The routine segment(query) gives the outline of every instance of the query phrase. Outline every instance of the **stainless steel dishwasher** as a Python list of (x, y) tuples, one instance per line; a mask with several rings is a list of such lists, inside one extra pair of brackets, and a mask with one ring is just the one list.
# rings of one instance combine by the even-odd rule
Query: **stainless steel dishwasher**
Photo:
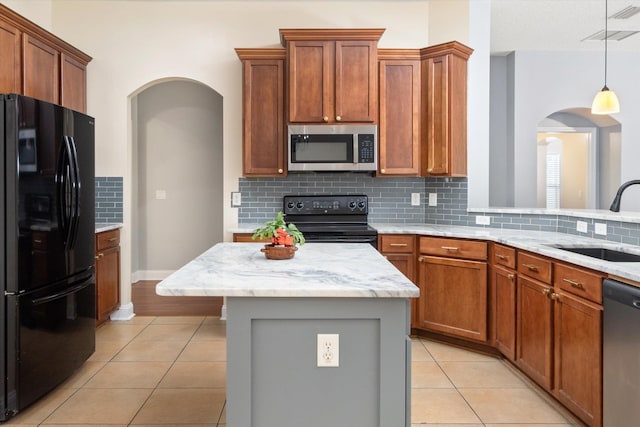
[(640, 288), (606, 278), (603, 282), (603, 304), (604, 308), (603, 322), (603, 427), (628, 427), (640, 425), (640, 416), (638, 410), (638, 405), (640, 401)]

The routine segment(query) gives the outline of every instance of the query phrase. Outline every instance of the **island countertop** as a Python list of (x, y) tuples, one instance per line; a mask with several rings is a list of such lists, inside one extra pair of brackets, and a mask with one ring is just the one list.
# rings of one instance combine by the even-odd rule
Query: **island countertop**
[(227, 242), (217, 244), (172, 274), (156, 286), (156, 294), (168, 296), (216, 296), (239, 297), (315, 297), (408, 298), (420, 296), (418, 288), (369, 244), (319, 243), (308, 243), (299, 247), (294, 257), (289, 260), (268, 260), (260, 250), (265, 245), (261, 243), (234, 243)]

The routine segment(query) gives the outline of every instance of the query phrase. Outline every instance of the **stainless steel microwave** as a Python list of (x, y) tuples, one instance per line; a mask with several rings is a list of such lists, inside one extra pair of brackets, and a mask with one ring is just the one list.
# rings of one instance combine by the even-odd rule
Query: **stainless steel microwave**
[(288, 130), (288, 171), (377, 171), (377, 125), (289, 125)]

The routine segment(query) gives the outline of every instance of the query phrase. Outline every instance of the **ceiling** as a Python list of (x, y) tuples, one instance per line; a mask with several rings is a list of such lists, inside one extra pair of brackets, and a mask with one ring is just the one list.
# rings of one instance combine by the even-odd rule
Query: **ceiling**
[[(506, 54), (515, 50), (572, 51), (600, 50), (604, 48), (602, 41), (582, 40), (605, 28), (605, 0), (491, 0), (491, 54)], [(617, 30), (633, 30), (640, 31), (640, 13), (626, 19), (607, 19), (609, 35), (608, 46), (609, 51), (640, 51), (640, 33), (619, 41), (613, 40), (612, 31)], [(608, 17), (629, 6), (640, 7), (640, 0), (608, 0)]]

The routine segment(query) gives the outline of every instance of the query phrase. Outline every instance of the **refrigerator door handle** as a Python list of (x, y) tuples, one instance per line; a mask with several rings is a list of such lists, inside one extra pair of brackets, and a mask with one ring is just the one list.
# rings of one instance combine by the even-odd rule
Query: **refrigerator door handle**
[(49, 295), (44, 297), (33, 299), (32, 302), (33, 306), (48, 303), (55, 300), (60, 299), (72, 294), (76, 293), (81, 290), (91, 285), (94, 282), (91, 280), (87, 280), (76, 286), (66, 289), (62, 292), (57, 293), (52, 295)]
[(69, 142), (69, 148), (71, 155), (72, 189), (72, 211), (70, 237), (70, 247), (75, 246), (75, 242), (77, 238), (78, 229), (80, 214), (80, 202), (81, 184), (77, 153), (76, 144), (73, 137), (67, 137)]
[(73, 154), (68, 136), (64, 136), (60, 159), (57, 179), (58, 185), (59, 218), (60, 226), (63, 232), (65, 249), (69, 250), (72, 246), (72, 241), (73, 223), (75, 215), (75, 210), (74, 203), (76, 187), (74, 176)]

